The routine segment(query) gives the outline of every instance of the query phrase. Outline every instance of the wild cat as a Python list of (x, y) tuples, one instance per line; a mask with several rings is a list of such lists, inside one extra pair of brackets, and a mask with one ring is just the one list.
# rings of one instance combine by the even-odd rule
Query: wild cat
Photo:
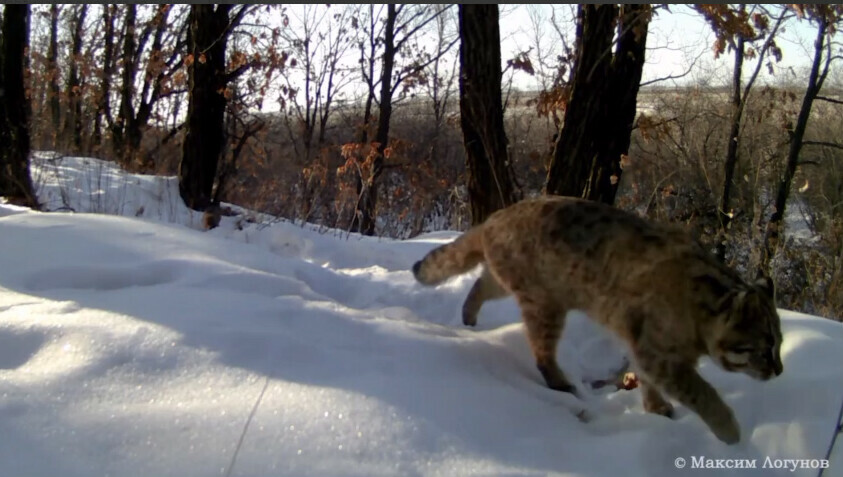
[(756, 379), (767, 380), (782, 373), (780, 320), (774, 302), (774, 285), (768, 277), (749, 283), (721, 263), (685, 232), (669, 225), (655, 223), (607, 205), (573, 198), (548, 196), (520, 202), (491, 215), (486, 222), (469, 230), (453, 242), (433, 250), (413, 266), (413, 273), (420, 284), (435, 285), (484, 263), (483, 273), (471, 290), (463, 307), (463, 323), (474, 326), (482, 302), (512, 294), (520, 306), (526, 333), (539, 370), (550, 389), (574, 393), (576, 388), (567, 380), (554, 357), (568, 310), (579, 309), (627, 342), (639, 375), (645, 410), (670, 417), (674, 409), (661, 393), (666, 394), (697, 413), (719, 439), (728, 444), (740, 441), (740, 428), (732, 412), (717, 392), (696, 370), (697, 360), (705, 354), (726, 371), (740, 371)]

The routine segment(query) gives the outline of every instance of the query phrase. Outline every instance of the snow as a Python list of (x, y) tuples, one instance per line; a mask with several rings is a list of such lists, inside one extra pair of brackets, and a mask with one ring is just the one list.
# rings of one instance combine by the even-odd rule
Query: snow
[[(679, 405), (676, 420), (643, 413), (639, 391), (582, 390), (583, 400), (547, 389), (534, 365), (513, 300), (487, 303), (474, 330), (461, 325), (460, 306), (477, 272), (429, 289), (416, 284), (409, 269), (426, 251), (457, 236), (455, 232), (439, 232), (401, 241), (362, 237), (279, 221), (257, 224), (226, 216), (218, 229), (201, 231), (200, 218), (179, 203), (175, 179), (125, 174), (102, 160), (75, 158), (46, 161), (42, 154), (32, 173), (48, 209), (73, 210), (77, 213), (43, 213), (0, 204), (0, 435), (0, 474), (12, 476), (277, 476), (506, 475), (651, 476), (693, 474), (692, 459), (755, 459), (758, 468), (740, 474), (817, 476), (817, 469), (764, 469), (765, 459), (824, 459), (833, 435), (843, 396), (843, 324), (782, 310), (784, 374), (768, 383), (724, 372), (704, 360), (700, 370), (736, 412), (744, 437), (739, 445), (727, 446), (714, 437), (696, 415)], [(624, 352), (613, 338), (579, 314), (572, 314), (558, 354), (569, 377), (585, 382), (607, 378), (625, 364)], [(843, 475), (840, 444), (825, 476)], [(706, 475), (731, 475), (734, 470), (705, 470)], [(676, 470), (677, 458), (686, 459), (689, 469)]]

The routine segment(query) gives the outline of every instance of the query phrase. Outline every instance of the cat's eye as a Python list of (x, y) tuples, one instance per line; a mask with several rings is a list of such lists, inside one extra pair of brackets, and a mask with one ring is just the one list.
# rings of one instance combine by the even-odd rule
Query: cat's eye
[(743, 346), (739, 346), (741, 347), (736, 347), (731, 349), (731, 352), (737, 354), (751, 354), (757, 351), (755, 347)]

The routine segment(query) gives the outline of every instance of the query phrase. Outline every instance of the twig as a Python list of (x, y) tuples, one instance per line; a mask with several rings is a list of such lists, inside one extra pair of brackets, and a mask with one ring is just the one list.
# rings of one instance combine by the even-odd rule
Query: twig
[[(840, 422), (843, 421), (843, 400), (841, 400), (840, 408), (835, 425), (834, 433), (828, 447), (827, 451), (825, 455), (825, 461), (828, 462), (830, 458), (836, 442), (837, 438), (843, 431), (843, 424)], [(825, 468), (821, 467), (816, 477), (823, 477)]]
[(663, 77), (643, 82), (641, 82), (639, 87), (642, 88), (654, 84), (658, 82), (680, 79), (690, 74), (693, 69), (696, 65), (697, 61), (702, 57), (705, 52), (705, 49), (695, 58), (684, 72), (680, 74), (674, 75), (670, 75)]
[(258, 409), (264, 395), (269, 386), (270, 377), (266, 375), (264, 385), (247, 419), (242, 431), (233, 455), (225, 475), (226, 477), (230, 477), (232, 474), (233, 468), (240, 450), (245, 439), (245, 436), (252, 420)]
[(821, 141), (803, 141), (802, 144), (804, 147), (809, 145), (827, 147), (843, 150), (843, 144), (829, 142)]
[(835, 104), (843, 105), (843, 100), (840, 100), (828, 97), (822, 96), (816, 96), (816, 100), (824, 101), (829, 102)]

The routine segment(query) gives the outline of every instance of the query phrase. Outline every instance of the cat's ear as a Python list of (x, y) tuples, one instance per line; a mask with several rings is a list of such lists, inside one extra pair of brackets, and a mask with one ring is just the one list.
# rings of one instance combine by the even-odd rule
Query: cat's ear
[(731, 316), (736, 314), (733, 311), (737, 308), (742, 306), (747, 294), (747, 291), (732, 291), (723, 296), (716, 303), (715, 308), (717, 315), (723, 315), (728, 320)]
[(772, 278), (762, 274), (759, 274), (758, 278), (755, 279), (754, 285), (767, 296), (772, 300), (775, 300), (775, 286)]

